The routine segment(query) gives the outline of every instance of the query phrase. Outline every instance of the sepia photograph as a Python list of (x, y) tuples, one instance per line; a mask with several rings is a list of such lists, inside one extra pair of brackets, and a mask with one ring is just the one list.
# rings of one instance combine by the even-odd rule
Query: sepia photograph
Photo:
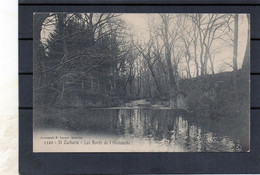
[(250, 14), (218, 13), (84, 13), (38, 12), (33, 14), (33, 152), (167, 152), (250, 152)]

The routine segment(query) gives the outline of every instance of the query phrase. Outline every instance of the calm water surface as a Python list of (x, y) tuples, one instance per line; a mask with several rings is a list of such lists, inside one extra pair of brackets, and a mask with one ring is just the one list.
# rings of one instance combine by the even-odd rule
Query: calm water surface
[(78, 112), (68, 112), (61, 117), (58, 116), (59, 120), (48, 119), (45, 124), (61, 131), (71, 132), (75, 135), (96, 136), (101, 136), (104, 138), (111, 138), (119, 140), (129, 140), (141, 144), (151, 145), (158, 148), (167, 148), (163, 151), (196, 152), (215, 151), (234, 152), (247, 151), (249, 146), (248, 141), (248, 133), (244, 133), (242, 129), (235, 126), (235, 122), (231, 120), (217, 119), (206, 119), (195, 117), (186, 113), (178, 112), (173, 110), (144, 108), (127, 109), (123, 108), (119, 109), (113, 108), (115, 109), (90, 109)]

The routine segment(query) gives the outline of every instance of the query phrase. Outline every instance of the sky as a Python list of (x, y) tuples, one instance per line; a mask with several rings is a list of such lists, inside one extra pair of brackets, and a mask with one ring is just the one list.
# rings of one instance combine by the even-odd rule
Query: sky
[[(149, 21), (154, 13), (121, 13), (123, 14), (119, 17), (126, 22), (126, 24), (135, 38), (136, 38), (140, 41), (147, 41), (149, 37), (148, 21)], [(247, 37), (248, 23), (246, 18), (246, 14), (240, 14), (239, 17), (239, 21), (238, 42), (238, 68), (241, 68), (243, 60), (247, 42)], [(225, 47), (225, 48), (221, 50), (221, 52), (215, 55), (215, 62), (214, 66), (215, 72), (227, 71), (231, 71), (233, 69), (228, 64), (232, 65), (233, 49), (232, 47)], [(47, 38), (50, 32), (50, 31), (54, 29), (51, 25), (49, 28), (45, 30), (42, 31), (42, 37), (46, 37)], [(191, 66), (192, 72), (196, 71), (195, 70), (195, 65)], [(181, 67), (185, 67), (184, 63)]]
[[(139, 14), (134, 13), (130, 13), (128, 14), (123, 14), (121, 17), (130, 27), (134, 35), (141, 40), (146, 40), (148, 36), (149, 38), (148, 31), (148, 22), (149, 16), (153, 15), (151, 14), (147, 14), (143, 13), (143, 14), (139, 13)], [(239, 20), (238, 25), (239, 23), (238, 38), (238, 68), (241, 68), (243, 60), (247, 42), (247, 37), (248, 23), (246, 18), (246, 14), (239, 14)], [(216, 59), (214, 69), (215, 67), (216, 72), (224, 70), (231, 70), (231, 67), (226, 64), (227, 63), (232, 63), (233, 52), (233, 48), (231, 47), (225, 47), (221, 52), (215, 55)]]

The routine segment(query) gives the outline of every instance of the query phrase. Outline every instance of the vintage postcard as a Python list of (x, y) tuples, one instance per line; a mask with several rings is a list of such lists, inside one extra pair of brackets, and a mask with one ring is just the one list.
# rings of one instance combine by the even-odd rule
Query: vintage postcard
[(34, 52), (33, 69), (33, 152), (40, 152), (246, 152), (250, 151), (250, 97), (249, 93), (250, 49), (250, 16), (246, 14), (193, 13), (189, 14), (175, 13), (34, 13), (33, 30)]

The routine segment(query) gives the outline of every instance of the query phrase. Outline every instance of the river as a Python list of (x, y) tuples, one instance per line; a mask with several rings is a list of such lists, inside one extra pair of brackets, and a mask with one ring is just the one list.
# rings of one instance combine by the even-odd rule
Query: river
[[(34, 127), (34, 151), (37, 152), (123, 152), (235, 152), (248, 151), (249, 147), (249, 134), (245, 132), (249, 127), (237, 127), (235, 121), (231, 119), (227, 119), (201, 118), (193, 116), (187, 113), (174, 110), (166, 109), (143, 108), (139, 107), (135, 108), (116, 108), (90, 109), (65, 112), (61, 117), (50, 117), (41, 123), (41, 127)], [(45, 146), (40, 138), (44, 136), (55, 137), (65, 136), (74, 137), (82, 137), (82, 141), (94, 142), (99, 140), (101, 144), (76, 145), (70, 144), (61, 146), (49, 145)], [(105, 141), (110, 142), (109, 145), (104, 144)]]

